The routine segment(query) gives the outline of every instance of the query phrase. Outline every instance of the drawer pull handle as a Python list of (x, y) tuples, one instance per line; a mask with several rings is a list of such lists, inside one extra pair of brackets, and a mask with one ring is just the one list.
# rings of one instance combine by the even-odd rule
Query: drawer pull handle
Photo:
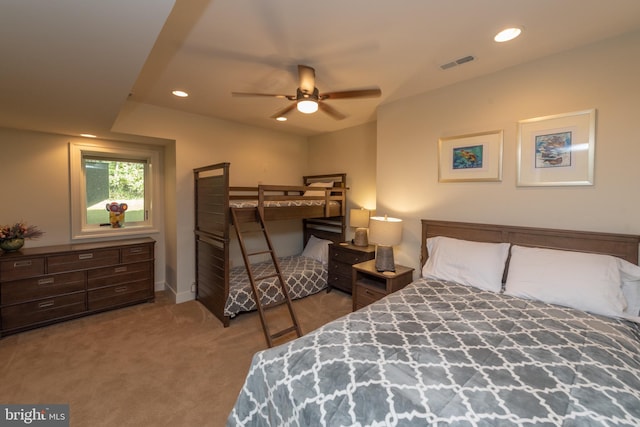
[(42, 285), (53, 284), (55, 280), (53, 277), (49, 277), (51, 278), (47, 278), (39, 279), (37, 283), (39, 284), (37, 285)]
[(127, 271), (127, 267), (125, 266), (121, 266), (123, 267), (116, 267), (114, 270), (115, 273), (120, 273), (125, 272)]
[(78, 259), (81, 260), (92, 259), (93, 257), (93, 253), (83, 253), (85, 254), (80, 254), (78, 255)]
[(53, 306), (56, 303), (52, 300), (48, 300), (50, 301), (45, 301), (41, 302), (38, 304), (38, 308), (45, 308)]
[(143, 248), (139, 247), (135, 248), (131, 248), (130, 253), (134, 254), (143, 252)]
[(27, 260), (23, 261), (18, 261), (14, 262), (14, 267), (28, 267), (32, 265), (32, 261), (30, 260)]
[(121, 287), (116, 287), (115, 290), (116, 293), (119, 293), (127, 291), (128, 287), (126, 286), (119, 286)]

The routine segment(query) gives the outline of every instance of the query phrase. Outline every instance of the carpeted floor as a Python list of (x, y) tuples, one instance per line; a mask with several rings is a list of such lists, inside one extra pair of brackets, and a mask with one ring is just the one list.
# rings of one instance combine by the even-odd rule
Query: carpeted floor
[[(253, 354), (266, 346), (258, 315), (254, 312), (241, 315), (231, 321), (231, 326), (226, 328), (198, 302), (194, 301), (176, 305), (171, 303), (161, 291), (154, 303), (142, 304), (13, 335), (0, 339), (0, 404), (70, 404), (70, 425), (75, 427), (124, 426), (223, 426), (243, 383)], [(324, 292), (293, 302), (296, 314), (305, 333), (351, 311), (351, 296), (338, 291)], [(289, 320), (283, 313), (276, 321)]]

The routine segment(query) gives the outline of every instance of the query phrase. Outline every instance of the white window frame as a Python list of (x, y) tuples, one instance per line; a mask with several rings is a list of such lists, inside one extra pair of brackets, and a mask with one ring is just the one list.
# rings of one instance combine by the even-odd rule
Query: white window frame
[[(105, 237), (124, 236), (129, 237), (142, 234), (158, 233), (158, 212), (154, 207), (160, 199), (159, 195), (160, 183), (160, 150), (153, 147), (144, 147), (131, 144), (108, 142), (87, 143), (83, 142), (70, 142), (69, 147), (71, 219), (71, 240), (78, 240)], [(125, 223), (125, 227), (121, 228), (101, 227), (95, 224), (87, 224), (86, 219), (86, 179), (82, 161), (84, 156), (101, 157), (111, 160), (115, 159), (145, 161), (148, 166), (148, 176), (145, 176), (145, 208), (147, 212), (146, 221), (132, 225)]]

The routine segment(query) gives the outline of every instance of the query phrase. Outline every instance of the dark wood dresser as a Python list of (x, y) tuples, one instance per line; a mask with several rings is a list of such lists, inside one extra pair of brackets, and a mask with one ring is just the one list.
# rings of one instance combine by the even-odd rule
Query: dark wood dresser
[(142, 238), (95, 243), (72, 244), (23, 249), (17, 252), (0, 253), (0, 336), (14, 333), (102, 311), (154, 300), (154, 239)]
[(329, 244), (328, 277), (328, 290), (335, 288), (352, 294), (352, 272), (351, 265), (376, 258), (375, 257), (375, 246), (371, 245), (363, 247), (357, 246), (350, 244)]

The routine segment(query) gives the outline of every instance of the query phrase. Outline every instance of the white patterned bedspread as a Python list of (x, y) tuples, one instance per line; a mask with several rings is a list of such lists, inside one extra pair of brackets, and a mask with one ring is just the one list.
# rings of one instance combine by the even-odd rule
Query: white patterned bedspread
[[(327, 266), (314, 259), (297, 255), (278, 258), (281, 271), (288, 288), (291, 299), (298, 299), (318, 292), (327, 287)], [(225, 307), (225, 315), (234, 316), (240, 312), (256, 310), (256, 306), (246, 268), (242, 265), (231, 269), (229, 281), (230, 285), (229, 295)], [(265, 305), (284, 300), (284, 295), (280, 287), (277, 277), (261, 280), (258, 286), (262, 296), (261, 303)], [(275, 267), (271, 261), (255, 263), (252, 267), (253, 276), (257, 278), (275, 274)]]
[(256, 353), (244, 385), (228, 419), (227, 426), (588, 426), (640, 426), (640, 329), (638, 324), (589, 314), (576, 310), (433, 280), (421, 279), (380, 301), (328, 324), (316, 331), (284, 345)]
[[(320, 199), (297, 199), (293, 200), (273, 201), (264, 201), (263, 203), (264, 207), (287, 207), (310, 206), (324, 206), (325, 201)], [(228, 205), (232, 208), (253, 208), (258, 207), (258, 200), (231, 200)], [(340, 202), (333, 200), (335, 201), (328, 201), (331, 206), (340, 204)]]

